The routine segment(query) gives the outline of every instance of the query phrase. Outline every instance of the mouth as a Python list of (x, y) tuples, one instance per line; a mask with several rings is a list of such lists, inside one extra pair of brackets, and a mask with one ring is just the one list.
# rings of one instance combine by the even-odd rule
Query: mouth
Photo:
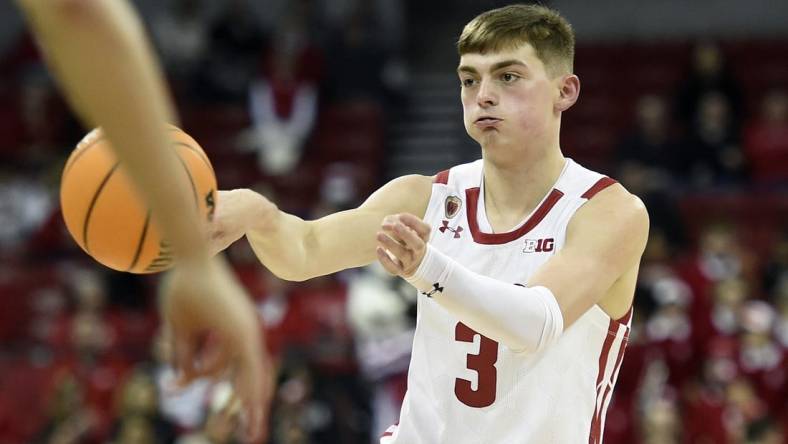
[(482, 116), (475, 120), (474, 124), (478, 127), (484, 128), (493, 127), (503, 120), (502, 119), (490, 116)]

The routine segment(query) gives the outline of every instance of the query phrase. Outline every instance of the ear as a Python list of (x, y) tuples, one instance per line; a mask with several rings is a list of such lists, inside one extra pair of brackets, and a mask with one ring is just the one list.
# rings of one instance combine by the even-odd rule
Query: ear
[(571, 107), (578, 99), (580, 91), (580, 81), (577, 75), (572, 74), (562, 76), (558, 79), (559, 95), (555, 104), (556, 111), (561, 112), (565, 111)]

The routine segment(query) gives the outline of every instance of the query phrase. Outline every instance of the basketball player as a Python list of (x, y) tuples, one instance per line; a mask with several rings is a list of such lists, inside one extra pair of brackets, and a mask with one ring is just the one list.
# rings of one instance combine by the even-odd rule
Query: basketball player
[(569, 23), (556, 12), (541, 6), (516, 5), (482, 13), (465, 26), (458, 43), (460, 58), (458, 72), (466, 132), (481, 145), (482, 159), (438, 173), (435, 177), (405, 176), (386, 184), (358, 208), (308, 222), (281, 212), (265, 198), (246, 189), (222, 193), (214, 229), (217, 250), (245, 234), (262, 263), (280, 277), (298, 281), (379, 260), (387, 270), (406, 279), (419, 291), (418, 318), (406, 394), (398, 425), (393, 425), (380, 440), (386, 444), (487, 443), (601, 443), (606, 411), (628, 339), (632, 301), (640, 257), (646, 244), (649, 220), (642, 202), (613, 180), (563, 157), (559, 142), (561, 115), (577, 101), (581, 84), (573, 71), (574, 35)]
[[(271, 384), (264, 369), (260, 333), (253, 306), (222, 260), (210, 259), (203, 231), (192, 202), (184, 169), (178, 165), (163, 123), (174, 121), (174, 114), (161, 74), (137, 17), (127, 3), (121, 0), (18, 0), (67, 98), (88, 127), (101, 126), (147, 200), (176, 255), (177, 266), (168, 278), (162, 301), (162, 312), (174, 340), (176, 366), (182, 385), (199, 376), (220, 374), (229, 369), (235, 370), (235, 390), (245, 407), (246, 435), (255, 440), (261, 435)], [(198, 346), (206, 330), (214, 332), (216, 340), (210, 348), (199, 350)]]

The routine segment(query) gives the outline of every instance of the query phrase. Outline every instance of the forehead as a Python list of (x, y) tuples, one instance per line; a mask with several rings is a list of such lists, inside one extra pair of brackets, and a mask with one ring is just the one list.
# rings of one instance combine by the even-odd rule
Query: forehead
[(545, 69), (533, 46), (528, 43), (524, 43), (512, 48), (507, 48), (497, 51), (492, 51), (484, 53), (468, 53), (461, 56), (459, 63), (460, 67), (470, 67), (480, 72), (488, 71), (492, 66), (504, 61), (515, 60), (522, 62), (531, 70)]

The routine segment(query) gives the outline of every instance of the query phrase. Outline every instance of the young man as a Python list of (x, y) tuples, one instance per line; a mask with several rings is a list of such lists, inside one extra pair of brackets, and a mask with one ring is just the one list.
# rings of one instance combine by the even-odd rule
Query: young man
[(391, 272), (408, 280), (419, 290), (418, 319), (406, 395), (399, 422), (381, 438), (381, 443), (558, 443), (601, 442), (605, 414), (627, 342), (632, 301), (639, 262), (648, 234), (648, 215), (642, 203), (613, 180), (584, 168), (562, 155), (559, 143), (560, 116), (576, 102), (581, 84), (573, 73), (574, 36), (571, 27), (558, 13), (544, 7), (518, 5), (485, 12), (466, 25), (459, 40), (461, 96), (467, 133), (481, 145), (483, 159), (442, 172), (433, 177), (407, 176), (391, 181), (358, 208), (309, 222), (281, 212), (264, 197), (243, 189), (222, 194), (215, 231), (217, 250), (245, 234), (263, 264), (284, 279), (301, 280), (378, 260)]
[[(245, 407), (247, 438), (256, 439), (264, 434), (265, 414), (273, 383), (266, 376), (259, 326), (253, 306), (227, 266), (219, 258), (211, 259), (205, 237), (193, 205), (185, 172), (178, 163), (165, 129), (164, 122), (173, 122), (175, 116), (159, 69), (137, 17), (127, 3), (121, 0), (17, 0), (69, 102), (88, 127), (101, 126), (157, 217), (157, 221), (175, 250), (177, 266), (170, 274), (162, 299), (162, 314), (170, 330), (176, 355), (175, 362), (183, 384), (196, 377), (220, 375), (229, 370), (235, 373), (235, 390)], [(199, 349), (206, 331), (214, 332), (214, 347)]]

